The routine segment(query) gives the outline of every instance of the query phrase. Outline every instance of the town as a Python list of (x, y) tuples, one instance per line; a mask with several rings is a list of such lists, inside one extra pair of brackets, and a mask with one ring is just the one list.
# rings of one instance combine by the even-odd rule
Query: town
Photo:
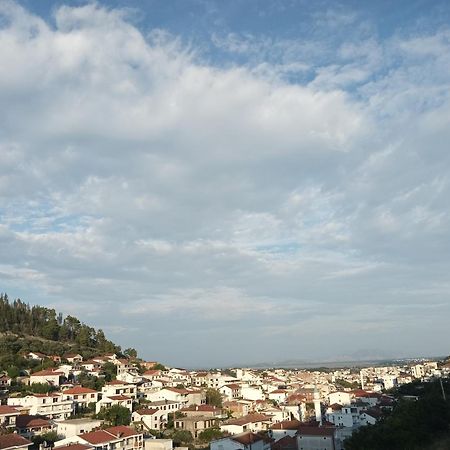
[[(347, 439), (357, 430), (374, 423), (395, 406), (396, 398), (389, 393), (395, 388), (415, 382), (447, 379), (450, 373), (450, 361), (413, 361), (400, 365), (331, 369), (262, 369), (238, 368), (201, 371), (187, 370), (142, 360), (132, 351), (133, 356), (113, 353), (99, 355), (85, 360), (81, 353), (69, 353), (62, 356), (31, 351), (22, 355), (32, 369), (0, 374), (0, 450), (46, 449), (51, 448), (69, 450), (171, 450), (175, 448), (209, 448), (213, 450), (343, 450)], [(405, 396), (411, 403), (418, 399), (413, 396)]]

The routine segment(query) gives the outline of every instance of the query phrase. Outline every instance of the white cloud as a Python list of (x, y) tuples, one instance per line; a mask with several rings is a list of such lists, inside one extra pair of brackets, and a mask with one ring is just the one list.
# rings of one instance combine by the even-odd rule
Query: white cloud
[[(428, 292), (448, 275), (449, 158), (447, 153), (449, 108), (448, 93), (448, 31), (439, 30), (428, 35), (380, 41), (361, 25), (360, 40), (339, 41), (331, 50), (323, 41), (302, 41), (233, 34), (212, 36), (216, 48), (248, 58), (245, 64), (209, 66), (199, 50), (160, 29), (145, 35), (128, 20), (127, 12), (94, 5), (56, 8), (53, 26), (12, 2), (1, 2), (0, 13), (5, 18), (0, 29), (0, 91), (2, 132), (0, 136), (0, 252), (3, 256), (0, 272), (6, 288), (69, 311), (80, 311), (96, 324), (104, 326), (144, 352), (147, 333), (162, 335), (167, 327), (174, 327), (188, 342), (204, 330), (216, 344), (223, 342), (223, 333), (244, 333), (249, 316), (254, 332), (247, 347), (272, 329), (277, 341), (267, 340), (267, 350), (277, 356), (276, 346), (290, 341), (300, 323), (305, 337), (316, 327), (329, 327), (345, 312), (345, 331), (351, 346), (351, 337), (376, 328), (385, 313), (394, 316), (383, 328), (392, 339), (394, 331), (418, 322), (418, 314), (402, 325), (403, 308), (387, 310), (362, 323), (379, 304), (406, 302), (405, 284), (416, 292)], [(315, 19), (341, 29), (356, 20), (354, 14), (330, 11)], [(123, 333), (123, 315), (143, 337), (139, 342)], [(155, 356), (181, 357), (175, 342), (169, 343)], [(447, 291), (440, 289), (435, 300), (441, 310), (448, 306)], [(318, 353), (329, 351), (326, 339), (316, 344)], [(289, 73), (309, 80), (287, 82)], [(432, 68), (427, 72), (421, 65), (425, 54)], [(409, 335), (414, 343), (422, 337)]]

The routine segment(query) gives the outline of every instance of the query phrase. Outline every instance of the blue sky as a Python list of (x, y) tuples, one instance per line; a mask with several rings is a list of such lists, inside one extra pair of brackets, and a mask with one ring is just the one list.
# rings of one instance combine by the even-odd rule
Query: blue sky
[(383, 357), (446, 354), (450, 307), (449, 254), (450, 28), (448, 2), (410, 1), (383, 2), (269, 1), (162, 1), (66, 2), (0, 1), (0, 256), (0, 290), (33, 303), (45, 304), (105, 330), (109, 337), (126, 347), (135, 346), (143, 357), (179, 366), (214, 366), (294, 359), (321, 360), (365, 355)]

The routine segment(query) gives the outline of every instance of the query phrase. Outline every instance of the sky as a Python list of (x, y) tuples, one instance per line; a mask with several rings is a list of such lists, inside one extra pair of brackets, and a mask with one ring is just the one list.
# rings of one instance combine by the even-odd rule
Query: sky
[(292, 359), (316, 361), (359, 358), (449, 355), (450, 279), (450, 4), (445, 1), (168, 0), (60, 1), (0, 0), (0, 292), (77, 316), (81, 321), (101, 329), (117, 344), (137, 349), (141, 357), (181, 367), (235, 366)]

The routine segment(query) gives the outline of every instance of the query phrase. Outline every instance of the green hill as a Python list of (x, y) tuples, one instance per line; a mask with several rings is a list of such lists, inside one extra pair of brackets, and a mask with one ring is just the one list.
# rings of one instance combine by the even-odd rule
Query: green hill
[(11, 366), (19, 369), (30, 367), (30, 362), (23, 358), (23, 355), (31, 351), (52, 355), (62, 356), (69, 352), (76, 352), (82, 354), (85, 359), (103, 353), (121, 353), (121, 348), (106, 338), (102, 330), (98, 330), (83, 323), (75, 317), (69, 315), (64, 318), (62, 314), (52, 309), (40, 306), (31, 306), (18, 299), (11, 302), (6, 294), (0, 294), (0, 370), (11, 370)]

